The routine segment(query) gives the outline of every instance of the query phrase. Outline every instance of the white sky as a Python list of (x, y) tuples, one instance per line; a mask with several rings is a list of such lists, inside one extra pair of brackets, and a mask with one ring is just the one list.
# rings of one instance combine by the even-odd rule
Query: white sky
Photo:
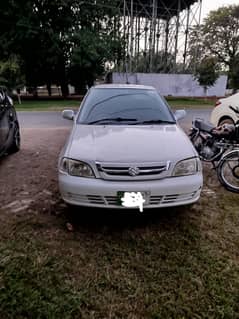
[(239, 5), (239, 0), (202, 0), (202, 19), (206, 17), (208, 13), (212, 10), (216, 10), (220, 7), (230, 5), (236, 4), (234, 5)]

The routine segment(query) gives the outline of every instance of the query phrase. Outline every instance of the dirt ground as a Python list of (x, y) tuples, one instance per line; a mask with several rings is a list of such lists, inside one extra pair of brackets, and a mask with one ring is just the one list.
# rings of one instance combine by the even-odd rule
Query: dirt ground
[(0, 209), (7, 210), (17, 213), (25, 210), (29, 210), (33, 209), (39, 212), (49, 212), (65, 205), (61, 201), (58, 191), (57, 178), (57, 160), (61, 149), (65, 142), (70, 131), (68, 128), (60, 128), (55, 129), (23, 129), (21, 132), (22, 139), (20, 152), (4, 158), (0, 162), (0, 201), (1, 205)]
[[(27, 210), (32, 210), (40, 212), (53, 212), (57, 213), (66, 206), (61, 199), (58, 191), (57, 176), (57, 161), (59, 153), (67, 138), (70, 132), (69, 128), (38, 129), (22, 129), (22, 144), (20, 152), (4, 158), (0, 162), (0, 209), (7, 210), (16, 213)], [(215, 174), (210, 165), (204, 165), (204, 186), (202, 196), (216, 197), (216, 193), (225, 191), (220, 185)]]

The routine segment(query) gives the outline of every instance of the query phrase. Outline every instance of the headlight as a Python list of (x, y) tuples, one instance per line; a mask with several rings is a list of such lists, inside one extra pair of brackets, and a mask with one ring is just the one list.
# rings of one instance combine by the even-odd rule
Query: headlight
[(202, 167), (199, 158), (192, 158), (190, 159), (184, 160), (177, 163), (173, 171), (172, 175), (175, 176), (179, 176), (192, 175), (197, 173), (198, 172), (202, 171)]
[(63, 158), (60, 163), (60, 172), (64, 173), (68, 173), (69, 175), (83, 177), (94, 178), (95, 176), (90, 166), (87, 164), (83, 162), (66, 158)]

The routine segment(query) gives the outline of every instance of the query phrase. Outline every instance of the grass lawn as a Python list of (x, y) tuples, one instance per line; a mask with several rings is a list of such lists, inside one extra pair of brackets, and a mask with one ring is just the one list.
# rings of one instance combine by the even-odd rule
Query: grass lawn
[(23, 100), (21, 105), (17, 104), (17, 102), (15, 102), (15, 106), (17, 111), (56, 111), (65, 109), (70, 108), (78, 108), (80, 104), (80, 100), (51, 100), (31, 101), (27, 101)]
[(188, 98), (181, 98), (171, 97), (167, 97), (166, 99), (171, 107), (174, 109), (183, 108), (193, 108), (198, 109), (196, 108), (203, 109), (212, 109), (215, 104), (215, 100), (209, 99)]
[(180, 319), (205, 318), (239, 318), (239, 240), (238, 195), (226, 192), (220, 195), (220, 204), (216, 204), (213, 197), (204, 197), (194, 208), (161, 210), (144, 213), (135, 213), (97, 212), (91, 215), (82, 209), (75, 216), (75, 232), (68, 232), (64, 226), (68, 216), (56, 210), (57, 215), (38, 212), (15, 214), (3, 211), (0, 215), (1, 228), (0, 237), (0, 317), (5, 319), (46, 318), (54, 319), (105, 318), (139, 319), (146, 318), (155, 319), (176, 318)]
[[(25, 101), (23, 100), (21, 105), (17, 104), (17, 102), (15, 102), (15, 106), (18, 112), (19, 111), (55, 111), (62, 110), (68, 108), (78, 108), (80, 104), (80, 100), (59, 100), (29, 101)], [(205, 109), (212, 108), (214, 104), (213, 100), (193, 99), (189, 98), (185, 99), (175, 98), (167, 98), (169, 104), (173, 109), (184, 108), (203, 108)]]

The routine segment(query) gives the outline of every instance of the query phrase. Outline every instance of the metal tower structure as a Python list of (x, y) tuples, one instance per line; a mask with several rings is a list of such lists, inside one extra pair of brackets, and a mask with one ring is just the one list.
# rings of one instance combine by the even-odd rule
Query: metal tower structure
[(141, 72), (152, 72), (154, 68), (154, 59), (157, 58), (157, 63), (161, 65), (161, 72), (168, 72), (169, 68), (173, 72), (176, 68), (176, 63), (181, 63), (183, 70), (187, 62), (188, 34), (191, 26), (199, 25), (201, 18), (201, 8), (202, 0), (121, 0), (120, 8), (121, 14), (120, 24), (121, 24), (120, 32), (125, 41), (125, 55), (123, 60), (117, 69), (126, 72), (132, 73), (139, 69), (140, 62)]

